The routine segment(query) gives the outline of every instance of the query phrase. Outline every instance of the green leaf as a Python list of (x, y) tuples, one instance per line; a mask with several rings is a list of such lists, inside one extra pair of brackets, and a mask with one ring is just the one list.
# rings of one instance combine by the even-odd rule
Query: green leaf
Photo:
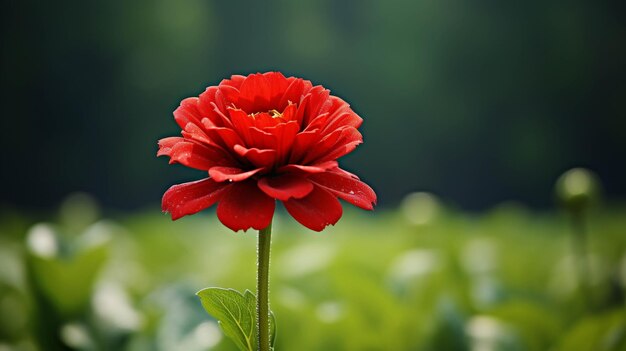
[[(255, 295), (247, 289), (243, 294), (233, 289), (228, 289), (213, 287), (201, 290), (197, 293), (205, 310), (212, 316), (217, 319), (220, 326), (225, 335), (231, 339), (241, 351), (257, 351), (256, 300)], [(270, 322), (271, 342), (273, 348), (276, 332), (276, 326), (274, 314), (271, 311)]]
[(584, 317), (576, 323), (569, 331), (565, 333), (559, 345), (555, 349), (564, 351), (573, 350), (588, 350), (611, 351), (626, 350), (626, 314), (623, 307), (619, 307), (609, 311)]

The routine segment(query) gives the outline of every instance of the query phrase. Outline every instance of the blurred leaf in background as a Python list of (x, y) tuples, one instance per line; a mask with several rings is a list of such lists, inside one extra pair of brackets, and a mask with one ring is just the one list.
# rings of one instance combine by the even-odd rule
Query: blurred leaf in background
[[(600, 303), (591, 310), (578, 298), (566, 223), (560, 214), (531, 211), (518, 204), (505, 204), (481, 215), (461, 213), (437, 200), (437, 214), (424, 223), (421, 212), (411, 212), (406, 206), (432, 206), (436, 195), (420, 196), (404, 200), (405, 207), (383, 211), (374, 216), (348, 211), (343, 221), (323, 234), (310, 234), (287, 216), (277, 216), (273, 255), (272, 308), (279, 317), (280, 331), (276, 340), (276, 350), (485, 350), (622, 350), (624, 339), (624, 314), (626, 245), (624, 207), (615, 206), (590, 214), (589, 254), (603, 262), (596, 269), (591, 287)], [(223, 337), (216, 320), (206, 314), (194, 293), (206, 285), (228, 285), (244, 291), (254, 280), (255, 237), (230, 233), (211, 214), (195, 216), (173, 223), (155, 210), (118, 215), (116, 221), (97, 219), (92, 223), (83, 223), (79, 232), (70, 233), (62, 220), (33, 226), (27, 231), (1, 236), (0, 344), (15, 350), (237, 350), (235, 344)], [(0, 227), (2, 234), (15, 227), (8, 221)]]

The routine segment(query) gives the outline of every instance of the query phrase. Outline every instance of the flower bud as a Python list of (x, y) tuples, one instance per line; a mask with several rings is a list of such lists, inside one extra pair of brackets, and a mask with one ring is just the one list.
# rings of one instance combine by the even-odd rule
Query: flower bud
[(566, 172), (560, 176), (555, 185), (555, 190), (558, 202), (568, 211), (577, 212), (584, 211), (593, 202), (598, 198), (601, 186), (597, 176), (590, 170), (583, 168), (574, 168)]

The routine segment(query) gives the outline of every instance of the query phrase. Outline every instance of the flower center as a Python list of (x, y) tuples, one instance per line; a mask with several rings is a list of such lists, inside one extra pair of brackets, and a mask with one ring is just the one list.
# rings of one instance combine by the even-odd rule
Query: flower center
[(268, 116), (272, 118), (283, 118), (283, 113), (280, 112), (275, 109), (271, 109), (273, 110), (269, 110), (266, 112), (256, 112), (249, 114), (249, 116), (254, 117), (264, 116), (264, 115)]
[(269, 109), (268, 114), (273, 118), (281, 118), (283, 114), (274, 109), (270, 110)]

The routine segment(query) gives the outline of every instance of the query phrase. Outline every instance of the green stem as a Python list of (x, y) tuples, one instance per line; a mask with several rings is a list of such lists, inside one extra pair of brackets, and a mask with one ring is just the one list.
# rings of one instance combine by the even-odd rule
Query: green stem
[(270, 254), (271, 234), (272, 224), (270, 223), (267, 227), (259, 231), (258, 240), (257, 259), (258, 257), (257, 266), (257, 326), (258, 333), (257, 338), (259, 351), (270, 351), (269, 304), (269, 276)]
[(572, 222), (573, 242), (576, 258), (578, 264), (577, 268), (580, 287), (581, 288), (585, 306), (588, 307), (593, 307), (593, 300), (591, 295), (590, 284), (591, 272), (587, 249), (587, 237), (584, 213), (581, 211), (572, 212)]

